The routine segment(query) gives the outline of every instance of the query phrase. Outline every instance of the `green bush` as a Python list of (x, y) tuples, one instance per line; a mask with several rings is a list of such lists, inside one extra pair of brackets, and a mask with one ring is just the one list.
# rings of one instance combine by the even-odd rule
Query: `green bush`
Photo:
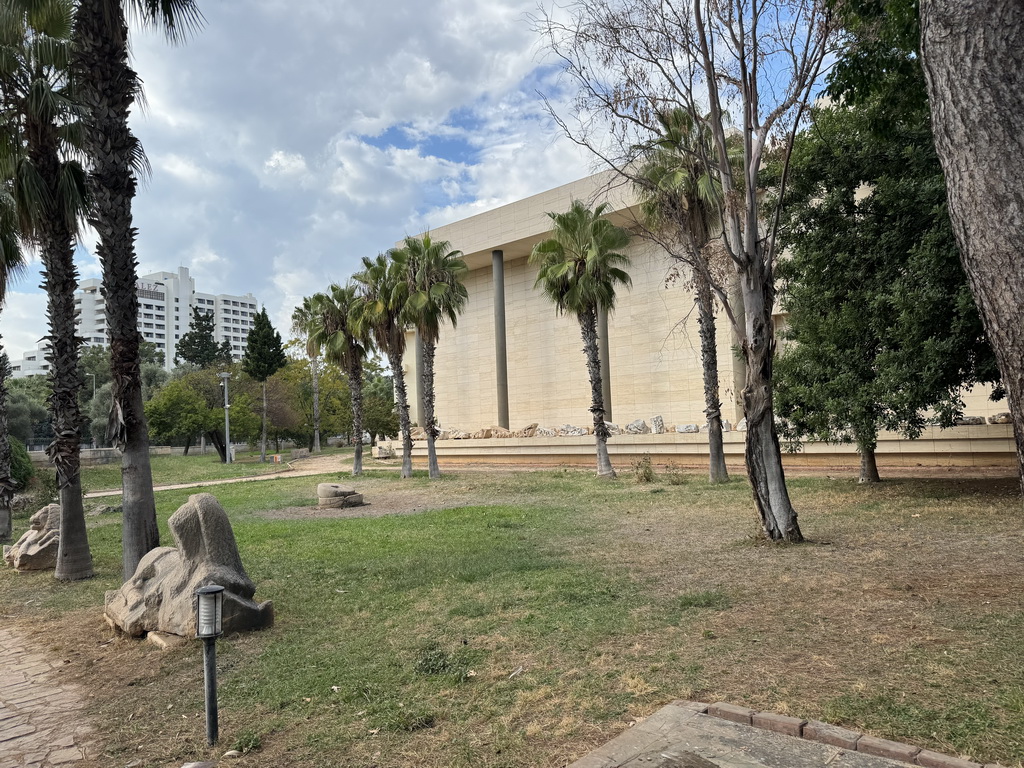
[(11, 452), (11, 476), (15, 483), (17, 490), (24, 489), (28, 484), (34, 475), (35, 471), (25, 446), (20, 440), (13, 436), (9, 436), (9, 440)]

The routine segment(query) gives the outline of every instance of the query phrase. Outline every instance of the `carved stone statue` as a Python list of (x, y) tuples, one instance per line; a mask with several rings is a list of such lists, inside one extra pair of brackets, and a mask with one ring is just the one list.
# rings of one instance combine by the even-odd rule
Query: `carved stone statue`
[(273, 622), (273, 605), (268, 601), (257, 605), (252, 599), (255, 589), (242, 564), (228, 516), (213, 495), (195, 494), (168, 521), (176, 546), (158, 548), (144, 555), (135, 573), (120, 589), (106, 593), (105, 617), (111, 625), (131, 636), (140, 636), (153, 630), (193, 638), (196, 632), (195, 608), (197, 588), (217, 583), (225, 588), (223, 606), (223, 629), (226, 633), (270, 627)]
[(30, 519), (30, 529), (12, 546), (3, 548), (4, 560), (18, 571), (55, 569), (57, 561), (61, 507), (57, 504), (50, 504), (36, 512)]

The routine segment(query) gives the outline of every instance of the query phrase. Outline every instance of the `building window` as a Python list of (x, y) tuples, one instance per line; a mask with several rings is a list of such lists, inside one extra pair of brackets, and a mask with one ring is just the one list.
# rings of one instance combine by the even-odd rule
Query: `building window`
[(144, 313), (143, 316), (144, 319), (153, 319), (153, 314), (151, 313)]
[(143, 308), (146, 309), (153, 309), (153, 305), (151, 304), (143, 304)]
[(156, 324), (155, 328), (159, 330), (163, 330), (165, 329), (165, 325), (161, 324)]
[(142, 325), (146, 328), (153, 328), (153, 323), (145, 323)]

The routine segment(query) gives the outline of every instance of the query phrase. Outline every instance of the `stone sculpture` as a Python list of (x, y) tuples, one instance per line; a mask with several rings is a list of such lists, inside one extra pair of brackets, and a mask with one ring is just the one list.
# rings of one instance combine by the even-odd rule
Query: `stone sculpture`
[(582, 436), (587, 434), (587, 429), (568, 424), (565, 424), (557, 429), (557, 433), (562, 436)]
[(626, 434), (649, 434), (651, 431), (649, 427), (644, 420), (639, 419), (626, 425), (625, 430)]
[(666, 430), (663, 418), (659, 415), (652, 416), (651, 429), (652, 434), (662, 434), (666, 433)]
[(37, 511), (30, 519), (30, 529), (12, 546), (2, 548), (4, 559), (10, 566), (20, 571), (56, 569), (59, 544), (59, 530), (61, 511), (59, 504), (50, 504)]
[(1012, 419), (1010, 412), (1001, 412), (989, 417), (988, 422), (990, 424), (1012, 424)]
[(341, 508), (359, 506), (363, 505), (363, 496), (339, 484), (329, 483), (320, 483), (317, 488), (319, 508)]
[(677, 433), (684, 434), (695, 434), (699, 432), (699, 426), (696, 424), (682, 424), (675, 427)]
[(272, 625), (274, 616), (272, 602), (256, 603), (252, 600), (255, 589), (242, 564), (228, 516), (213, 495), (195, 494), (171, 516), (169, 524), (176, 546), (157, 548), (144, 555), (135, 573), (119, 590), (107, 592), (104, 613), (110, 625), (131, 636), (139, 636), (156, 631), (187, 637), (195, 637), (195, 592), (200, 587), (215, 584), (225, 587), (223, 606), (223, 629), (225, 633), (264, 628)]

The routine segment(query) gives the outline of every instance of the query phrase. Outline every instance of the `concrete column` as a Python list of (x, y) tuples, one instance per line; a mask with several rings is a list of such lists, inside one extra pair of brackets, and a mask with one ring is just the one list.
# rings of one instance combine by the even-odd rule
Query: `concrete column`
[(510, 430), (508, 396), (507, 355), (506, 336), (505, 305), (503, 250), (492, 250), (492, 270), (494, 297), (494, 324), (496, 376), (497, 410), (497, 425)]
[(598, 309), (598, 341), (601, 364), (602, 393), (605, 411), (605, 421), (612, 421), (612, 402), (609, 345), (608, 315), (606, 310)]

